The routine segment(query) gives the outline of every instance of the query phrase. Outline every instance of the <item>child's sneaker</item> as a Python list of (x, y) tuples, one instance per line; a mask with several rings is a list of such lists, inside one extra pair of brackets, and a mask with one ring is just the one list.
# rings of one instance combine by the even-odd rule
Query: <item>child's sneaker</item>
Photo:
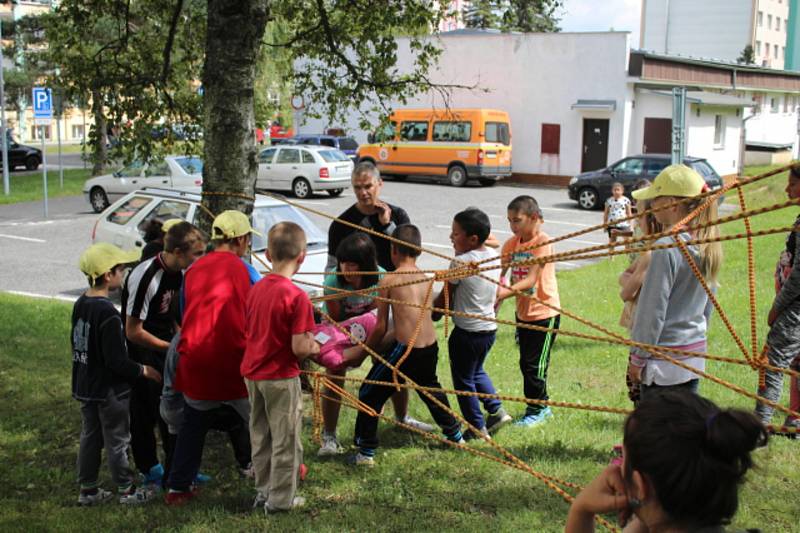
[(155, 497), (156, 493), (152, 488), (142, 487), (137, 488), (135, 485), (131, 485), (128, 489), (119, 495), (119, 503), (125, 505), (138, 505), (146, 503)]
[(512, 417), (508, 414), (504, 408), (500, 407), (495, 413), (490, 413), (486, 418), (486, 428), (489, 433), (495, 433), (504, 426), (513, 421)]
[(480, 429), (478, 434), (477, 434), (470, 430), (466, 431), (463, 435), (463, 441), (480, 440), (491, 439), (488, 431), (486, 427)]
[(308, 474), (309, 469), (308, 468), (304, 463), (301, 463), (299, 467), (299, 477), (300, 481), (305, 481), (306, 478)]
[(162, 464), (157, 464), (152, 467), (147, 474), (143, 475), (143, 480), (142, 478), (143, 485), (151, 485), (160, 487), (162, 484), (164, 474), (164, 470)]
[(193, 484), (196, 485), (203, 485), (209, 483), (212, 479), (213, 478), (209, 475), (198, 472), (195, 477)]
[(262, 495), (259, 491), (257, 493), (252, 506), (253, 509), (265, 508), (267, 500)]
[(265, 514), (271, 514), (279, 512), (285, 512), (293, 510), (304, 506), (306, 502), (305, 498), (300, 496), (295, 496), (292, 501), (290, 507), (287, 509), (280, 509), (272, 507), (268, 502), (264, 504)]
[(361, 467), (373, 467), (375, 464), (374, 458), (371, 456), (365, 455), (359, 452), (352, 456), (347, 460), (350, 465)]
[(338, 455), (344, 452), (342, 447), (338, 441), (335, 435), (323, 435), (322, 440), (322, 445), (319, 449), (317, 453), (317, 457), (326, 457)]
[(400, 422), (420, 431), (426, 432), (430, 432), (434, 431), (434, 427), (431, 425), (415, 419), (408, 415), (403, 419), (396, 419)]
[(166, 505), (171, 506), (182, 506), (186, 504), (191, 500), (197, 495), (197, 490), (181, 491), (169, 490), (165, 497), (165, 501)]
[(251, 461), (247, 466), (239, 468), (239, 472), (242, 477), (253, 479), (255, 478), (255, 473), (254, 468)]
[(96, 488), (89, 490), (81, 490), (78, 499), (78, 505), (83, 506), (90, 506), (100, 504), (108, 501), (113, 498), (113, 493), (101, 488)]
[(553, 413), (549, 407), (546, 407), (537, 413), (527, 414), (515, 423), (515, 426), (522, 427), (532, 427), (542, 423), (548, 418), (552, 417)]

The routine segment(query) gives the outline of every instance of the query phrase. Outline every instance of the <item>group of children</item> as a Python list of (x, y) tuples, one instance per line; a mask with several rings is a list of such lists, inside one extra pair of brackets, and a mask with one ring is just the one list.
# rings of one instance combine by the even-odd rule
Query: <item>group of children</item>
[[(359, 409), (355, 427), (353, 464), (371, 467), (378, 444), (378, 414), (397, 388), (385, 382), (410, 380), (429, 390), (416, 390), (447, 439), (458, 443), (488, 436), (513, 420), (498, 399), (459, 394), (458, 403), (468, 428), (461, 428), (437, 377), (438, 346), (431, 307), (444, 307), (445, 291), (433, 298), (430, 279), (417, 266), (422, 241), (419, 229), (410, 223), (396, 226), (390, 251), (394, 272), (384, 272), (364, 257), (375, 257), (374, 245), (360, 233), (352, 233), (336, 248), (337, 268), (325, 285), (362, 291), (328, 302), (327, 311), (339, 324), (321, 322), (306, 293), (290, 281), (305, 259), (306, 243), (302, 229), (292, 222), (280, 222), (269, 230), (267, 254), (273, 271), (258, 282), (244, 260), (252, 229), (246, 216), (233, 210), (219, 215), (212, 226), (213, 251), (203, 256), (206, 244), (199, 230), (185, 221), (168, 226), (163, 251), (137, 266), (123, 283), (124, 267), (136, 258), (108, 244), (94, 244), (81, 257), (81, 267), (91, 288), (76, 302), (73, 314), (73, 396), (80, 401), (83, 424), (79, 457), (80, 504), (93, 504), (113, 497), (97, 485), (101, 448), (105, 446), (121, 503), (140, 503), (152, 498), (152, 490), (136, 486), (126, 455), (131, 441), (136, 465), (148, 483), (163, 481), (167, 503), (182, 504), (193, 498), (205, 435), (210, 428), (229, 431), (242, 472), (252, 472), (257, 490), (256, 504), (271, 513), (304, 505), (296, 490), (305, 470), (302, 463), (300, 361), (310, 358), (340, 374), (377, 354), (357, 397), (373, 413)], [(560, 304), (554, 263), (531, 261), (554, 253), (537, 200), (524, 194), (508, 204), (507, 217), (513, 234), (498, 254), (487, 242), (491, 235), (489, 217), (478, 208), (468, 208), (454, 215), (450, 238), (456, 253), (451, 269), (490, 265), (496, 268), (446, 282), (455, 326), (448, 340), (451, 376), (457, 391), (495, 395), (495, 387), (483, 366), (496, 338), (495, 312), (502, 301), (515, 296), (520, 368), (527, 407), (517, 426), (534, 427), (553, 415), (547, 404), (547, 378), (551, 352), (560, 324)], [(623, 298), (629, 303), (626, 323), (635, 342), (685, 352), (671, 355), (687, 367), (703, 370), (710, 300), (681, 250), (673, 247), (642, 254), (622, 276)], [(684, 225), (687, 215), (698, 207), (706, 185), (697, 173), (682, 165), (667, 167), (651, 184), (634, 192), (638, 210), (656, 209), (637, 221), (638, 232), (655, 233), (680, 226), (677, 235), (658, 238), (656, 245), (682, 240), (687, 253), (713, 290), (722, 260), (719, 242), (692, 243), (688, 241), (715, 237), (716, 226), (703, 226), (715, 217), (715, 204)], [(636, 347), (631, 350), (628, 379), (647, 398), (655, 389), (697, 392), (698, 375)], [(795, 291), (796, 268), (787, 278), (770, 318), (785, 330), (798, 327), (782, 318), (797, 301), (784, 291)], [(336, 416), (327, 426), (320, 455), (332, 455), (342, 451), (335, 437)], [(123, 318), (114, 308), (107, 294), (123, 285)], [(155, 427), (160, 427), (166, 462), (162, 468), (156, 448)], [(791, 180), (800, 191), (800, 178), (793, 173)], [(162, 390), (162, 372), (170, 385)], [(347, 274), (361, 269), (374, 274)], [(248, 443), (252, 465), (246, 464)]]

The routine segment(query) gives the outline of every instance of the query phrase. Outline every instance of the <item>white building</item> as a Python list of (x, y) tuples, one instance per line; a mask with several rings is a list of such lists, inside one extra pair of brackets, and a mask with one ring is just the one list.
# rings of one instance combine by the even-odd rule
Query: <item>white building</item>
[[(748, 129), (771, 140), (776, 134), (774, 121), (796, 124), (796, 102), (800, 92), (800, 74), (758, 68), (677, 58), (630, 50), (627, 32), (583, 33), (505, 34), (464, 31), (438, 36), (443, 50), (437, 70), (428, 74), (435, 83), (475, 86), (475, 90), (453, 90), (449, 106), (497, 108), (509, 111), (512, 123), (513, 167), (515, 178), (527, 182), (562, 184), (575, 174), (604, 167), (626, 156), (642, 153), (669, 153), (671, 144), (672, 86), (683, 86), (689, 89), (686, 115), (687, 155), (706, 158), (722, 176), (732, 176), (738, 172), (741, 127), (745, 109), (757, 104), (752, 97), (775, 99), (777, 108), (761, 106), (759, 119), (749, 121)], [(331, 127), (343, 127), (363, 144), (368, 132), (358, 130), (358, 111), (354, 109), (346, 124), (330, 124), (320, 119), (298, 124), (300, 132), (319, 132)], [(404, 106), (392, 103), (394, 107), (442, 107), (444, 103), (435, 91), (412, 99)], [(399, 70), (409, 70), (412, 61), (405, 42), (401, 39)], [(794, 146), (797, 134), (784, 125), (779, 130)], [(766, 113), (770, 121), (757, 126), (759, 120)], [(785, 114), (781, 105), (787, 103)]]
[(747, 45), (752, 45), (757, 65), (783, 70), (786, 53), (787, 34), (790, 27), (789, 18), (789, 0), (642, 0), (642, 9), (639, 48), (657, 53), (715, 59), (730, 62), (735, 62)]

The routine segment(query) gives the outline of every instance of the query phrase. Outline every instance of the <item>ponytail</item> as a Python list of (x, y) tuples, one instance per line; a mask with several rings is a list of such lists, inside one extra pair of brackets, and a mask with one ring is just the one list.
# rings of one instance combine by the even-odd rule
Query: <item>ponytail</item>
[[(703, 243), (698, 246), (701, 260), (700, 269), (706, 281), (712, 288), (718, 286), (718, 276), (722, 263), (723, 255), (721, 242), (717, 241)], [(690, 224), (690, 227), (698, 227), (692, 232), (697, 240), (709, 239), (718, 239), (720, 235), (718, 225), (712, 224), (718, 220), (718, 210), (716, 201), (711, 201), (706, 208), (700, 211)], [(695, 199), (687, 203), (688, 212), (692, 212), (701, 205), (704, 199)]]

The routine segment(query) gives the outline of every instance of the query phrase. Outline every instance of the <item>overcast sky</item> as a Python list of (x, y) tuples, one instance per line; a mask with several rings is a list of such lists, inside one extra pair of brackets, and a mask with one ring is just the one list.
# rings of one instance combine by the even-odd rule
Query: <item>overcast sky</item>
[(641, 0), (565, 0), (560, 23), (562, 31), (572, 32), (589, 31), (607, 31), (612, 28), (618, 31), (631, 31), (631, 46), (637, 49), (639, 45), (639, 37), (641, 6)]

